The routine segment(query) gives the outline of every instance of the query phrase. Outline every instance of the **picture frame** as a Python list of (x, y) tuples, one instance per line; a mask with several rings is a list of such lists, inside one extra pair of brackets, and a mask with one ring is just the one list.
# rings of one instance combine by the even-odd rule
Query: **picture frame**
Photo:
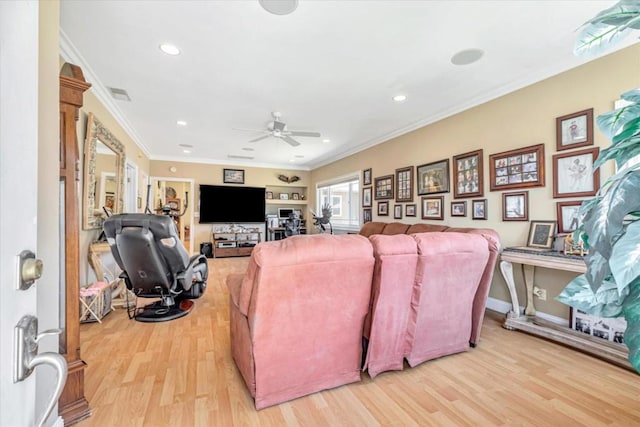
[(471, 213), (472, 219), (477, 220), (487, 220), (487, 199), (478, 199), (476, 200), (472, 200), (471, 205)]
[(489, 155), (490, 185), (490, 191), (499, 191), (509, 189), (537, 187), (545, 185), (544, 162), (544, 143)]
[(394, 193), (394, 175), (388, 175), (384, 176), (374, 178), (375, 186), (375, 200), (393, 199)]
[(394, 205), (394, 219), (402, 219), (402, 205), (398, 204)]
[(608, 341), (613, 344), (624, 345), (624, 334), (627, 327), (627, 323), (625, 317), (605, 318), (588, 314), (581, 310), (575, 309), (571, 306), (570, 311), (570, 328), (575, 331), (579, 332)]
[(372, 184), (372, 169), (370, 168), (368, 168), (363, 170), (363, 186), (370, 185)]
[(362, 197), (363, 196), (362, 202), (362, 206), (365, 207), (371, 207), (372, 205), (372, 187), (367, 187), (363, 189)]
[(466, 201), (452, 201), (451, 204), (451, 216), (454, 217), (466, 217), (467, 214), (466, 209)]
[(300, 200), (300, 194), (296, 192), (292, 192), (291, 195), (291, 199), (294, 200)]
[(562, 153), (553, 155), (553, 198), (583, 197), (594, 196), (599, 189), (600, 183), (599, 169), (593, 170), (593, 165), (599, 153), (599, 147)]
[(556, 147), (557, 151), (567, 150), (594, 144), (593, 133), (593, 108), (592, 108), (556, 118)]
[(142, 207), (142, 197), (138, 196), (137, 199), (137, 209), (141, 209)]
[(421, 198), (422, 214), (422, 219), (440, 220), (444, 219), (443, 212), (444, 196), (440, 196), (430, 197), (424, 196)]
[(531, 221), (527, 242), (527, 247), (547, 249), (551, 249), (553, 245), (553, 237), (556, 232), (557, 221)]
[(523, 191), (519, 192), (502, 193), (502, 221), (528, 221), (529, 219), (528, 191)]
[(446, 193), (450, 191), (449, 158), (442, 160), (421, 165), (416, 167), (418, 195), (426, 195), (431, 194)]
[(372, 212), (370, 208), (366, 209), (363, 209), (363, 223), (371, 222), (372, 220)]
[(453, 157), (453, 174), (454, 198), (460, 198), (481, 197), (484, 195), (483, 178), (483, 149), (478, 150), (458, 155)]
[(266, 194), (266, 199), (272, 199), (274, 198), (273, 193), (272, 191), (266, 191), (265, 196)]
[(415, 204), (407, 204), (405, 208), (405, 216), (408, 217), (415, 217), (417, 216), (416, 211), (417, 213), (417, 205)]
[(557, 215), (558, 233), (571, 233), (577, 229), (580, 225), (579, 210), (582, 204), (581, 200), (576, 201), (556, 202), (557, 210)]
[(396, 184), (395, 189), (395, 200), (398, 202), (409, 202), (413, 201), (413, 166), (396, 169), (395, 174), (395, 180)]
[(240, 169), (228, 169), (224, 168), (223, 171), (223, 183), (240, 184), (245, 184), (245, 171)]
[(387, 201), (380, 201), (382, 202), (378, 202), (377, 208), (377, 212), (378, 216), (388, 216), (389, 214), (389, 202)]
[(289, 194), (287, 193), (279, 193), (279, 199), (282, 200), (289, 200)]

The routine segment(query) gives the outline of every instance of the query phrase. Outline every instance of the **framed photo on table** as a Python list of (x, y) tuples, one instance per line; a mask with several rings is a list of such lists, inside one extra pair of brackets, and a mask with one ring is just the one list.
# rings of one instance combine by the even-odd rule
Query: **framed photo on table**
[(417, 173), (417, 179), (418, 195), (425, 195), (449, 192), (450, 188), (449, 159), (439, 161), (421, 165), (416, 167)]
[(374, 184), (375, 192), (375, 200), (393, 199), (394, 191), (394, 177), (395, 176), (391, 175), (384, 176), (375, 178), (375, 186)]
[(483, 149), (459, 155), (453, 157), (454, 198), (480, 197), (484, 195), (483, 180)]
[(553, 245), (553, 237), (556, 231), (556, 221), (531, 221), (529, 233), (527, 242), (527, 246), (536, 248), (551, 249)]
[(524, 191), (520, 192), (504, 193), (502, 195), (503, 208), (502, 217), (502, 221), (528, 221), (528, 191)]
[(566, 150), (591, 145), (593, 144), (593, 108), (556, 118), (556, 125), (557, 151)]
[(396, 195), (395, 200), (398, 202), (409, 202), (413, 201), (413, 167), (409, 167), (401, 168), (395, 170), (396, 178)]
[(443, 220), (443, 209), (444, 199), (443, 195), (438, 197), (421, 197), (422, 207), (422, 219), (428, 219)]
[(497, 191), (509, 189), (535, 187), (545, 185), (544, 163), (544, 144), (540, 144), (532, 146), (489, 155), (490, 184), (490, 191)]
[(593, 165), (599, 153), (599, 147), (556, 154), (553, 157), (553, 171), (554, 181), (553, 198), (578, 197), (586, 197), (595, 195), (599, 188), (600, 182), (599, 169), (594, 171)]

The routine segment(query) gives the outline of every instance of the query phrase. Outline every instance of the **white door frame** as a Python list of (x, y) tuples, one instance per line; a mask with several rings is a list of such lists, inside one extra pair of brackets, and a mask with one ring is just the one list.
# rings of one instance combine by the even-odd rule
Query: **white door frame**
[[(125, 177), (124, 212), (131, 213), (138, 212), (137, 204), (138, 190), (138, 165), (128, 158), (125, 159)], [(128, 174), (130, 170), (132, 173)]]
[[(191, 207), (189, 216), (190, 220), (190, 230), (189, 247), (192, 254), (200, 252), (194, 246), (194, 235), (195, 237), (194, 218), (195, 207), (194, 198), (194, 187), (195, 189), (194, 179), (185, 178), (167, 177), (152, 176), (148, 178), (151, 185), (152, 193), (153, 195), (153, 189), (157, 181), (190, 182), (189, 199), (189, 206)], [(150, 208), (153, 210), (153, 198), (151, 198), (150, 203), (152, 204)]]

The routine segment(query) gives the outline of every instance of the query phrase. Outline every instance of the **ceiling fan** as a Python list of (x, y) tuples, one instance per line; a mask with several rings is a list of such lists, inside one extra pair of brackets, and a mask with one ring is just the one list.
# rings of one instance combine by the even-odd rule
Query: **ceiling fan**
[(267, 134), (251, 140), (248, 142), (256, 142), (271, 137), (280, 138), (292, 146), (298, 146), (301, 144), (291, 136), (318, 137), (322, 135), (318, 132), (289, 130), (284, 122), (281, 121), (281, 114), (278, 112), (272, 112), (273, 121), (268, 123), (267, 129), (256, 129), (234, 128), (235, 130), (250, 131), (262, 132)]

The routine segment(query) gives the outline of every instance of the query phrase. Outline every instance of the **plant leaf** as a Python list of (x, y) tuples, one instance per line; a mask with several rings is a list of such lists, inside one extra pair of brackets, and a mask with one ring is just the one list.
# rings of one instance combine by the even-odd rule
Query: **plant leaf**
[(610, 263), (611, 270), (620, 291), (640, 276), (640, 221), (635, 221), (627, 226), (626, 231), (616, 242), (613, 248)]
[(613, 144), (617, 144), (622, 141), (624, 141), (634, 136), (638, 135), (640, 132), (640, 115), (624, 123), (622, 130), (618, 133), (611, 139)]
[(622, 311), (622, 302), (628, 293), (623, 294), (623, 298), (619, 295), (615, 282), (609, 281), (605, 281), (595, 294), (584, 275), (580, 275), (571, 281), (555, 299), (563, 303), (590, 314), (601, 317), (617, 317), (621, 315)]
[(600, 151), (600, 153), (593, 166), (594, 170), (602, 166), (606, 161), (614, 159), (619, 166), (623, 164), (631, 158), (640, 153), (640, 135), (637, 135), (615, 145), (612, 145)]
[(591, 288), (595, 293), (606, 277), (611, 276), (611, 270), (607, 259), (602, 256), (598, 251), (592, 251), (584, 258), (588, 268), (585, 276), (590, 285)]
[[(596, 122), (599, 128), (607, 138), (611, 140), (625, 125), (628, 122), (640, 116), (640, 104), (634, 103), (597, 116)], [(639, 92), (631, 96), (637, 96), (640, 101), (640, 90), (637, 89), (632, 92)]]
[(628, 91), (622, 94), (621, 97), (623, 100), (635, 103), (637, 104), (640, 103), (640, 88), (636, 88)]
[(582, 27), (574, 46), (574, 54), (586, 56), (595, 55), (601, 53), (617, 42), (633, 30), (633, 20), (640, 13), (637, 2), (627, 1), (622, 0), (615, 5), (601, 12)]
[(640, 373), (640, 285), (636, 279), (636, 282), (630, 285), (631, 290), (629, 294), (625, 299), (623, 306), (623, 314), (627, 322), (627, 327), (624, 336), (624, 341), (629, 349), (629, 360), (633, 367)]

